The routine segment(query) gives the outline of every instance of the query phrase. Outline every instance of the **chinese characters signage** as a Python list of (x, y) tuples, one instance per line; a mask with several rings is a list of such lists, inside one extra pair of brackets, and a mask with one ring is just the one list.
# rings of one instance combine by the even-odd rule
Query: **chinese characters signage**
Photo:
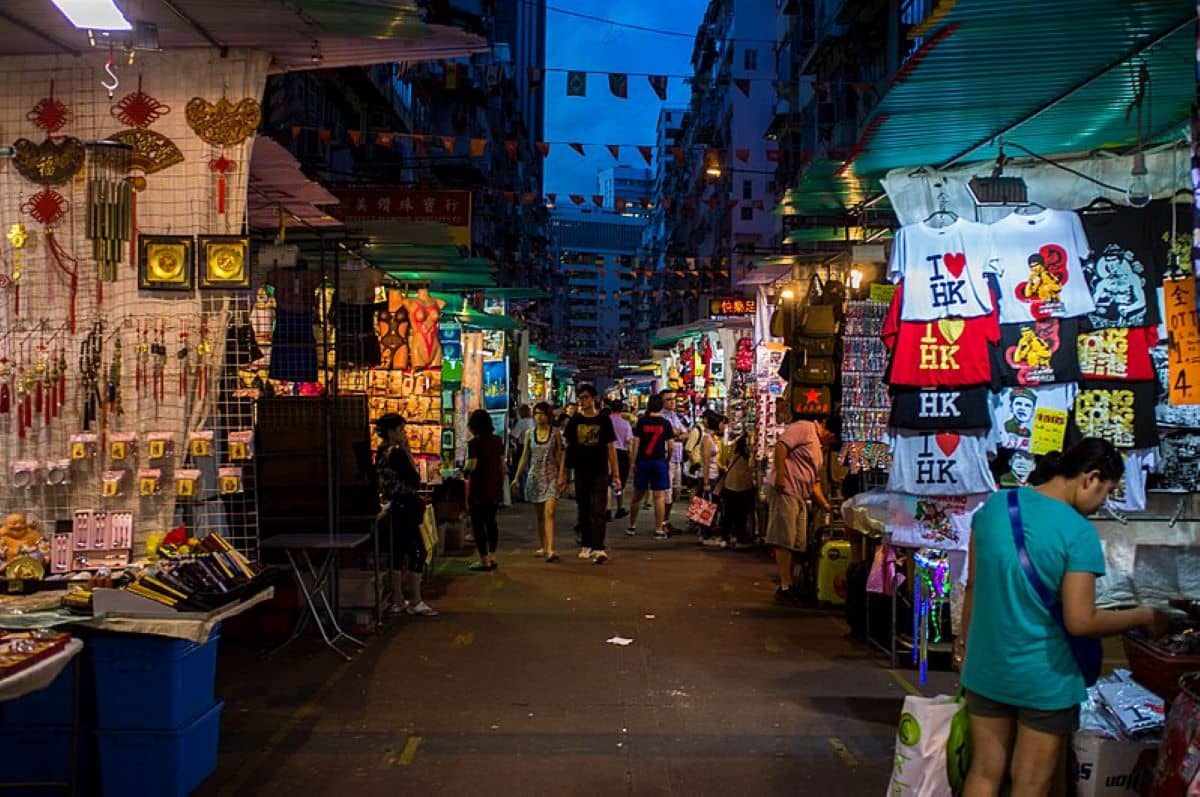
[(1169, 401), (1170, 405), (1200, 405), (1200, 322), (1197, 311), (1196, 285), (1194, 276), (1164, 281), (1165, 315), (1168, 334)]
[(715, 317), (744, 316), (753, 316), (756, 311), (756, 300), (742, 297), (729, 297), (725, 298), (714, 298), (709, 300), (709, 315)]
[(470, 191), (423, 191), (400, 188), (348, 188), (334, 191), (340, 203), (332, 212), (343, 221), (376, 222), (395, 222), (441, 224), (449, 227), (455, 244), (466, 245), (470, 243), (471, 195)]

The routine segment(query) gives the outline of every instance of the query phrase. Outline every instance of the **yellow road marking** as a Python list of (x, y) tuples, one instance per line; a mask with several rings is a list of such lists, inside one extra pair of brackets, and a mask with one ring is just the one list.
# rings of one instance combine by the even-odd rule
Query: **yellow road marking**
[(860, 762), (842, 741), (837, 737), (828, 737), (828, 742), (846, 766), (850, 768), (857, 768)]
[(893, 678), (901, 688), (905, 690), (909, 695), (920, 696), (924, 694), (902, 674), (898, 671), (894, 669), (888, 669), (887, 671)]
[(783, 647), (779, 640), (776, 637), (768, 635), (763, 638), (763, 644), (766, 651), (773, 654), (777, 654), (783, 652)]
[(418, 749), (422, 741), (422, 737), (416, 736), (410, 736), (406, 743), (404, 748), (399, 757), (398, 762), (401, 766), (408, 766), (412, 764), (417, 754)]
[(469, 646), (474, 642), (475, 636), (474, 632), (467, 632), (455, 636), (453, 643), (456, 646)]

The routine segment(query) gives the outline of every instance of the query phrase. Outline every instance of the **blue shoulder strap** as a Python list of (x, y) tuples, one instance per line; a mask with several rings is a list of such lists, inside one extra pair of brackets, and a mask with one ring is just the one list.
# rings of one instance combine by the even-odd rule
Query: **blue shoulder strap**
[(1022, 568), (1029, 582), (1047, 609), (1054, 615), (1059, 603), (1038, 576), (1034, 569), (1025, 544), (1023, 525), (1021, 519), (1017, 489), (1010, 489), (1007, 496), (1008, 511), (1018, 558)]

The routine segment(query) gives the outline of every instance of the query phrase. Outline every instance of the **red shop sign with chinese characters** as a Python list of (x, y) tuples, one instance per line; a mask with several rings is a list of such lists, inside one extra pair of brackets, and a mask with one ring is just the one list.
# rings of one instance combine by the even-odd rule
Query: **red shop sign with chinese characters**
[(713, 298), (709, 300), (709, 315), (713, 317), (748, 316), (753, 316), (756, 311), (756, 300), (751, 298), (737, 297), (727, 297), (725, 298)]
[(333, 190), (340, 203), (332, 212), (343, 220), (378, 220), (440, 223), (456, 227), (469, 227), (471, 217), (471, 193), (467, 191), (422, 191), (399, 188), (348, 188)]

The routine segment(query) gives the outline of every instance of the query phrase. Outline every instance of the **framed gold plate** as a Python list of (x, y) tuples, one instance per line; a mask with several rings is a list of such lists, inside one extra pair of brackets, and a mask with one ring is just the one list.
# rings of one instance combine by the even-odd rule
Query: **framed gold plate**
[(147, 290), (180, 291), (191, 291), (195, 285), (194, 238), (189, 236), (140, 235), (138, 240), (139, 246), (139, 262), (138, 266), (139, 288)]
[(248, 239), (236, 236), (199, 236), (198, 241), (200, 260), (200, 288), (205, 289), (241, 289), (249, 287)]

